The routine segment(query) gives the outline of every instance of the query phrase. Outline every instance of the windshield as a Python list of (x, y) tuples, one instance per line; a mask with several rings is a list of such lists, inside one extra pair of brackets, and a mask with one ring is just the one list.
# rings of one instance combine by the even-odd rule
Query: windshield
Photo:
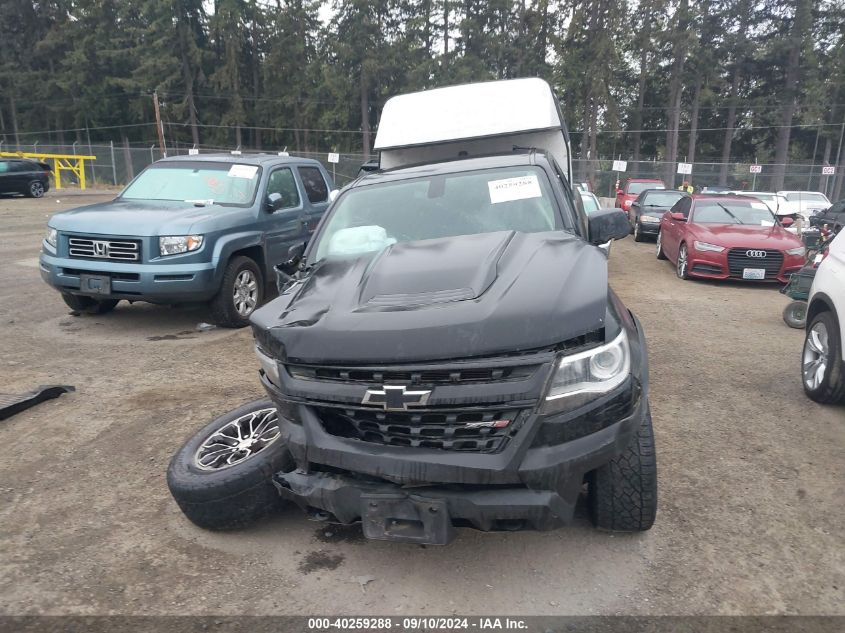
[(582, 201), (585, 212), (589, 215), (599, 210), (600, 206), (598, 200), (594, 195), (582, 193), (581, 196)]
[(786, 194), (786, 199), (791, 202), (797, 201), (816, 202), (821, 202), (829, 205), (829, 202), (825, 196), (821, 193), (801, 192), (794, 193)]
[(179, 162), (154, 164), (143, 172), (125, 188), (120, 197), (124, 199), (141, 200), (163, 200), (211, 203), (227, 206), (250, 206), (254, 199), (261, 171), (259, 166), (206, 161)]
[(341, 196), (326, 225), (317, 238), (314, 261), (334, 257), (348, 257), (381, 250), (395, 243), (510, 230), (525, 232), (543, 232), (561, 228), (562, 224), (553, 202), (548, 180), (542, 171), (534, 167), (511, 167), (505, 168), (436, 175), (352, 189)]
[(651, 207), (660, 207), (667, 208), (672, 207), (680, 198), (685, 197), (681, 192), (667, 191), (647, 193), (644, 200), (644, 206)]
[(730, 224), (738, 224), (764, 226), (771, 226), (775, 224), (775, 219), (768, 207), (764, 203), (754, 200), (742, 201), (731, 199), (717, 201), (713, 200), (705, 200), (696, 202), (691, 221), (695, 223)]
[(662, 183), (646, 182), (634, 182), (628, 184), (627, 194), (638, 194), (647, 189), (665, 189), (665, 187)]

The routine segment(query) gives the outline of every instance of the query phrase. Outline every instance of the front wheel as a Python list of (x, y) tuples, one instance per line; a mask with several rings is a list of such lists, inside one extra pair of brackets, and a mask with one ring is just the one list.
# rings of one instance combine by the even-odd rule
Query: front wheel
[(42, 198), (45, 192), (45, 188), (42, 182), (38, 181), (33, 181), (27, 186), (26, 196), (34, 198)]
[(804, 390), (808, 397), (819, 403), (830, 404), (845, 400), (845, 379), (842, 355), (842, 340), (836, 320), (831, 312), (826, 311), (817, 315), (807, 329), (802, 356), (802, 374)]
[(782, 316), (784, 321), (789, 327), (797, 329), (802, 329), (806, 326), (807, 303), (803, 301), (796, 301), (791, 302), (784, 308)]
[(656, 457), (651, 416), (648, 410), (639, 428), (623, 453), (590, 473), (587, 478), (588, 488), (588, 505), (591, 518), (596, 527), (604, 530), (634, 532), (649, 530), (654, 522), (657, 509), (657, 484)]
[(167, 483), (172, 496), (188, 519), (200, 527), (213, 530), (223, 530), (244, 527), (267, 515), (283, 504), (272, 482), (273, 474), (279, 471), (288, 472), (294, 468), (294, 463), (279, 429), (276, 408), (269, 399), (261, 399), (247, 404), (215, 419), (187, 441), (172, 458), (167, 473)]
[(251, 259), (244, 256), (236, 256), (227, 265), (219, 291), (210, 304), (213, 322), (222, 327), (239, 328), (248, 325), (251, 314), (261, 305), (263, 298), (263, 279), (257, 264)]
[(684, 280), (689, 279), (688, 268), (688, 250), (686, 244), (681, 243), (679, 250), (676, 268), (676, 273), (679, 279), (683, 279)]
[(88, 314), (97, 315), (108, 313), (114, 309), (119, 301), (111, 299), (100, 300), (90, 297), (65, 293), (61, 293), (62, 298), (68, 307), (77, 312)]
[(662, 230), (659, 230), (656, 241), (656, 258), (659, 260), (666, 260), (667, 258), (663, 250), (662, 245)]

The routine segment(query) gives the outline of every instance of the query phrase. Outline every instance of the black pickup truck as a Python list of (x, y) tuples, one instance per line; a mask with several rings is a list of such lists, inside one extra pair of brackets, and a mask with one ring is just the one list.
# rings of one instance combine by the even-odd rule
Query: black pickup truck
[(656, 461), (648, 395), (648, 366), (643, 327), (608, 286), (606, 242), (629, 235), (628, 218), (616, 208), (586, 215), (558, 160), (544, 150), (516, 148), (508, 153), (456, 158), (390, 168), (362, 176), (339, 193), (306, 247), (294, 248), (283, 269), (280, 296), (251, 315), (262, 384), (271, 398), (221, 417), (196, 435), (174, 458), (169, 473), (170, 488), (185, 513), (198, 525), (211, 528), (235, 527), (259, 516), (281, 498), (298, 504), (314, 518), (343, 523), (361, 522), (368, 538), (432, 544), (447, 544), (461, 525), (482, 530), (552, 529), (569, 522), (583, 493), (595, 526), (612, 531), (649, 530), (656, 514)]

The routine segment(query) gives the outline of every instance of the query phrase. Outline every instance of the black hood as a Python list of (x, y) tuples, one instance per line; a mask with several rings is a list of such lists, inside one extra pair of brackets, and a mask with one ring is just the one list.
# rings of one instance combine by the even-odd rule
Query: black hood
[(373, 256), (320, 262), (306, 278), (253, 314), (252, 323), (259, 341), (273, 340), (273, 349), (283, 348), (287, 359), (300, 362), (353, 364), (409, 362), (473, 357), (547, 347), (604, 326), (608, 290), (606, 257), (599, 249), (562, 232), (532, 233), (499, 232), (396, 244)]

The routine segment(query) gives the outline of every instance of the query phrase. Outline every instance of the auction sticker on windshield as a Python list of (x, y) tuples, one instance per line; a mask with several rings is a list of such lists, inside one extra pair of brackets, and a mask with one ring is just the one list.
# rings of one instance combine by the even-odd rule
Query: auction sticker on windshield
[(537, 198), (542, 196), (539, 182), (536, 175), (533, 174), (525, 176), (498, 180), (488, 182), (490, 200), (493, 204), (532, 198)]
[(229, 177), (234, 177), (250, 179), (254, 177), (258, 169), (258, 166), (249, 165), (235, 164), (230, 167), (228, 174)]

